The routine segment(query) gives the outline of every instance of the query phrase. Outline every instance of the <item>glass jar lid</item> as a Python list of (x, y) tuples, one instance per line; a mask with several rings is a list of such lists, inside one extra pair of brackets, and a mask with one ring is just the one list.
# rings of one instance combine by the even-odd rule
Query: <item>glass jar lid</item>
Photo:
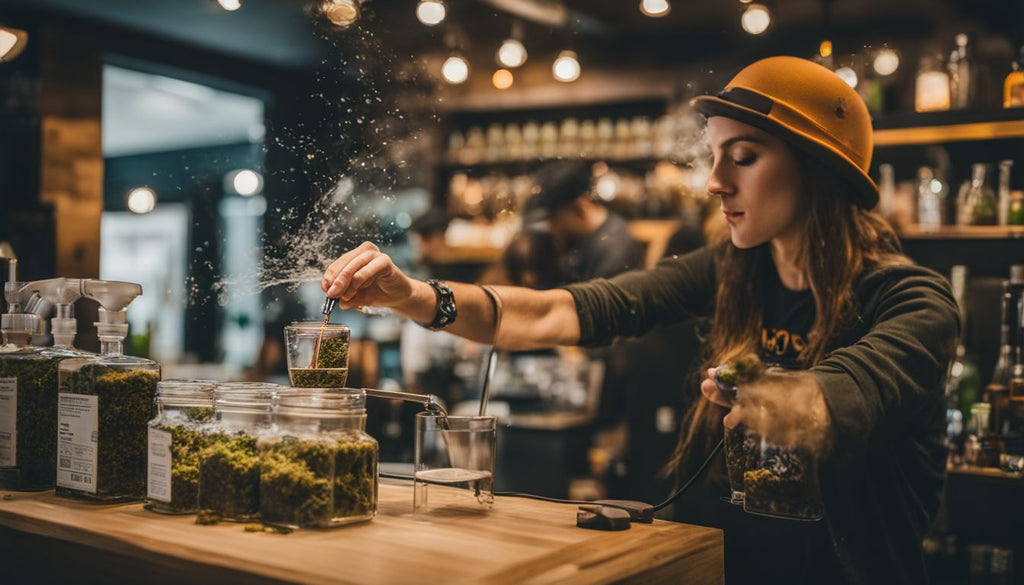
[(189, 379), (170, 379), (157, 382), (156, 403), (171, 406), (212, 406), (213, 392), (218, 382), (211, 380)]
[(365, 393), (362, 389), (342, 388), (304, 388), (294, 389), (278, 394), (275, 399), (275, 411), (281, 414), (291, 416), (326, 417), (360, 415), (365, 414)]
[(263, 382), (221, 382), (216, 385), (213, 395), (214, 399), (214, 406), (219, 409), (259, 410), (269, 411), (272, 406), (274, 397), (281, 388), (278, 384)]

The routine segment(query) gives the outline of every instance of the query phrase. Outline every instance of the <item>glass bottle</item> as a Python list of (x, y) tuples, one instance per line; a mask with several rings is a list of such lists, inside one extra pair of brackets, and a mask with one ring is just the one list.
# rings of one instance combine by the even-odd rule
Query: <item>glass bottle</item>
[(915, 112), (942, 111), (949, 110), (951, 105), (950, 86), (950, 78), (948, 73), (942, 66), (942, 55), (927, 55), (921, 58), (915, 84)]
[(918, 172), (917, 197), (917, 212), (919, 228), (923, 231), (934, 231), (940, 228), (944, 222), (945, 197), (941, 182), (935, 179), (933, 171), (930, 167), (921, 167)]
[(952, 52), (948, 63), (951, 107), (955, 109), (964, 109), (974, 105), (975, 84), (974, 79), (974, 61), (970, 50), (968, 34), (960, 33), (955, 36), (955, 47)]
[(100, 307), (97, 325), (101, 351), (99, 356), (63, 360), (59, 365), (57, 495), (107, 501), (144, 498), (146, 491), (146, 454), (149, 422), (154, 416), (154, 402), (157, 384), (160, 378), (160, 366), (154, 360), (123, 355), (123, 340), (127, 333), (125, 310), (109, 311)]
[(1010, 174), (1013, 163), (1013, 160), (1004, 160), (999, 162), (999, 180), (997, 202), (998, 200), (997, 225), (1005, 226), (1009, 224), (1009, 216), (1011, 199), (1010, 186)]
[(218, 384), (214, 391), (214, 421), (204, 428), (205, 444), (199, 455), (198, 502), (202, 522), (223, 520), (245, 522), (257, 519), (259, 511), (259, 465), (257, 442), (260, 435), (270, 429), (273, 400), (280, 388), (276, 384), (235, 382)]
[(177, 513), (191, 513), (197, 510), (199, 454), (205, 444), (204, 428), (214, 419), (213, 392), (217, 382), (205, 380), (165, 380), (158, 383), (156, 401), (157, 415), (149, 422), (147, 458), (147, 508), (160, 512)]
[(1012, 65), (1012, 70), (1007, 76), (1004, 81), (1003, 104), (1004, 108), (1020, 107), (1024, 105), (1024, 45), (1022, 45), (1018, 58)]
[(1010, 305), (1012, 301), (1012, 295), (1009, 281), (1004, 281), (1000, 298), (1000, 338), (999, 355), (989, 385), (1008, 386), (1014, 358), (1014, 346), (1011, 340), (1011, 317)]
[(893, 202), (895, 197), (895, 187), (894, 168), (892, 164), (884, 163), (879, 165), (880, 178), (878, 183), (880, 196), (879, 201), (879, 213), (891, 223), (892, 221)]
[(377, 511), (378, 442), (366, 432), (365, 392), (353, 389), (309, 389), (278, 396), (275, 401), (272, 430), (259, 438), (260, 468), (260, 516), (262, 522), (294, 528), (301, 527), (326, 528), (372, 519)]
[(982, 163), (975, 163), (972, 167), (972, 177), (970, 185), (963, 197), (962, 205), (958, 211), (958, 225), (996, 225), (998, 206), (995, 194), (989, 183), (989, 165)]
[[(956, 348), (955, 358), (950, 368), (945, 391), (947, 410), (947, 436), (951, 449), (957, 452), (962, 444), (964, 427), (963, 422), (967, 417), (970, 407), (979, 399), (980, 389), (980, 376), (972, 358), (967, 352), (962, 332)], [(967, 267), (962, 265), (952, 267), (951, 276), (952, 289), (961, 315), (962, 331), (965, 331), (967, 318), (965, 298), (967, 282)]]

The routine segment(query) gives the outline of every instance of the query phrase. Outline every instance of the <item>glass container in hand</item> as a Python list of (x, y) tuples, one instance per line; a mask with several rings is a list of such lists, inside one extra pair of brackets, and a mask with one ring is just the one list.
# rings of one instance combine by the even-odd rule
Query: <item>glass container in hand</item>
[(294, 323), (284, 328), (287, 348), (287, 363), (291, 385), (297, 388), (341, 388), (345, 386), (348, 376), (350, 329), (344, 325), (312, 323)]

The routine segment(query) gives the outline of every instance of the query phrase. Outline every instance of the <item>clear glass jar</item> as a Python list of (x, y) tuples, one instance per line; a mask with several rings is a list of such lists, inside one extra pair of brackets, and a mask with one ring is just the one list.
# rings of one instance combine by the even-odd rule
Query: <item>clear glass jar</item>
[(101, 336), (102, 355), (89, 358), (74, 358), (61, 361), (59, 371), (57, 461), (56, 494), (64, 496), (107, 501), (140, 499), (145, 498), (148, 424), (155, 414), (154, 401), (160, 374), (160, 365), (152, 360), (122, 355), (120, 340), (105, 339)]
[(158, 383), (156, 401), (157, 415), (149, 423), (148, 437), (147, 494), (147, 508), (155, 511), (169, 513), (191, 513), (197, 510), (199, 466), (199, 455), (206, 442), (207, 435), (202, 430), (211, 423), (214, 417), (213, 394), (217, 382), (206, 380), (166, 380)]
[(818, 455), (813, 448), (790, 440), (777, 442), (761, 437), (758, 462), (755, 468), (744, 471), (744, 512), (795, 520), (820, 520), (824, 514), (819, 478)]
[(293, 323), (285, 327), (285, 336), (287, 348), (287, 363), (290, 381), (293, 387), (302, 388), (344, 388), (348, 376), (350, 329), (344, 325), (313, 322), (305, 323)]
[(260, 516), (264, 523), (293, 527), (327, 528), (372, 519), (377, 511), (378, 442), (365, 432), (365, 392), (353, 389), (308, 389), (278, 396), (275, 404), (273, 430), (259, 438), (261, 460), (260, 485)]
[(214, 421), (204, 427), (204, 445), (199, 454), (198, 508), (206, 519), (246, 522), (259, 518), (259, 462), (257, 450), (257, 441), (260, 435), (270, 429), (273, 398), (280, 389), (275, 383), (219, 383), (214, 391)]

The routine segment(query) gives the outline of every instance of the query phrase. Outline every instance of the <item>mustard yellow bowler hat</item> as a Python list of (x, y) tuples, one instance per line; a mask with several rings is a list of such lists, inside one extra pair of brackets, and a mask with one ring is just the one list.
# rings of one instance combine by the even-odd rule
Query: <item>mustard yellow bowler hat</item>
[(795, 57), (777, 56), (758, 61), (741, 70), (717, 96), (702, 96), (694, 99), (691, 104), (706, 117), (723, 116), (751, 125), (780, 138), (832, 168), (855, 186), (858, 196), (854, 203), (864, 208), (871, 209), (878, 203), (878, 188), (868, 174), (873, 150), (873, 133), (870, 115), (866, 106), (856, 91), (830, 70), (811, 61)]

